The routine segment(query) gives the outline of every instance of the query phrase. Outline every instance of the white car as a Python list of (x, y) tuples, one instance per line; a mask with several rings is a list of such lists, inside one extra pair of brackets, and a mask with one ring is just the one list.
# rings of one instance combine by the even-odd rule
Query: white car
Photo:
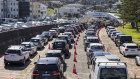
[(95, 52), (100, 51), (105, 51), (104, 47), (105, 46), (99, 43), (90, 43), (87, 48), (87, 54), (88, 58), (91, 54), (91, 53), (97, 51)]
[(37, 52), (37, 46), (36, 46), (31, 42), (22, 42), (21, 45), (25, 46), (27, 50), (28, 52), (29, 50), (30, 55), (32, 55)]
[(120, 54), (121, 52), (124, 56), (133, 55), (140, 55), (140, 48), (136, 45), (138, 44), (132, 43), (125, 43), (121, 45), (120, 48)]
[(29, 53), (24, 46), (20, 45), (13, 45), (9, 47), (4, 54), (4, 62), (6, 67), (9, 63), (22, 63), (24, 66), (26, 62), (26, 60), (30, 60), (30, 56)]
[(121, 33), (117, 31), (113, 31), (110, 36), (113, 41), (114, 36), (115, 38), (116, 33)]
[(72, 32), (64, 32), (64, 35), (68, 35), (70, 38), (72, 43), (74, 43), (74, 34), (73, 36)]

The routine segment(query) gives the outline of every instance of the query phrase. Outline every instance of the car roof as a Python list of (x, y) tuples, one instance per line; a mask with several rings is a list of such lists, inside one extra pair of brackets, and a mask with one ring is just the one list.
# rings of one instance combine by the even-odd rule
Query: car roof
[(19, 50), (23, 48), (25, 46), (19, 45), (12, 45), (10, 46), (9, 46), (8, 50)]
[(114, 59), (120, 60), (120, 58), (116, 55), (105, 55), (105, 56), (108, 60), (112, 59), (110, 60), (116, 60)]
[(135, 43), (124, 43), (124, 45), (131, 46), (137, 46), (137, 44)]
[(125, 36), (132, 36), (130, 35), (119, 35), (120, 37)]
[(61, 53), (61, 50), (50, 50), (46, 53)]
[(64, 32), (64, 34), (72, 34), (72, 32)]
[(56, 57), (46, 57), (44, 58), (39, 58), (37, 62), (37, 64), (57, 64), (59, 59)]
[(56, 39), (55, 42), (66, 42), (66, 40), (64, 40)]
[(87, 37), (87, 39), (98, 39), (98, 37)]
[(32, 42), (23, 42), (20, 44), (30, 44)]
[(33, 39), (41, 39), (38, 37), (32, 37), (34, 38), (30, 38)]
[(58, 37), (68, 37), (68, 35), (58, 35)]
[(100, 43), (90, 43), (90, 46), (104, 46)]
[(97, 51), (93, 52), (94, 54), (94, 56), (98, 56), (109, 55), (111, 53), (107, 52), (103, 52), (99, 51), (96, 52)]

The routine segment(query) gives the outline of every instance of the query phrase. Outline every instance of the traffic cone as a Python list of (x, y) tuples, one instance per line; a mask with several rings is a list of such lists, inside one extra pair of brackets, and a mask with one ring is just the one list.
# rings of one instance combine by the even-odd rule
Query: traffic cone
[(107, 48), (107, 52), (109, 52), (109, 48)]
[(79, 36), (80, 38), (80, 33)]
[(10, 78), (5, 78), (8, 79)]
[(76, 55), (74, 53), (74, 57), (73, 61), (76, 62), (77, 62)]
[(10, 78), (13, 79), (13, 77)]
[(79, 37), (76, 38), (79, 39)]
[(77, 42), (76, 40), (76, 44), (77, 46)]
[(73, 72), (75, 74), (77, 74), (75, 65), (74, 63)]
[(40, 59), (40, 54), (39, 57)]
[(75, 41), (80, 41), (78, 39)]
[(134, 78), (136, 79), (136, 72), (134, 72)]
[(75, 48), (74, 54), (77, 55), (76, 49)]
[(48, 49), (52, 49), (50, 47), (50, 43)]
[(74, 49), (76, 49), (76, 46), (74, 44)]

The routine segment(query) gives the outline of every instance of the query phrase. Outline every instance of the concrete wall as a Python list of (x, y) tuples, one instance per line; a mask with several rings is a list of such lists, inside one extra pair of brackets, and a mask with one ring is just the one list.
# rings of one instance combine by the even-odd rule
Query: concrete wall
[[(47, 31), (54, 27), (58, 26), (54, 24), (52, 25), (48, 25), (36, 27), (25, 28), (17, 30), (16, 30), (5, 32), (0, 33), (0, 56), (2, 56), (5, 51), (8, 47), (8, 46), (13, 45), (18, 45), (22, 42), (20, 41), (29, 41), (30, 39), (31, 38), (38, 34), (40, 34), (44, 31)], [(61, 26), (65, 25), (66, 24), (61, 24)]]

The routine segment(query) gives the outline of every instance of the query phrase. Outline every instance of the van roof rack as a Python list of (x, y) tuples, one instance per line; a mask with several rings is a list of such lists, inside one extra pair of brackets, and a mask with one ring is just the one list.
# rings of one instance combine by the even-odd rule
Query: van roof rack
[(120, 63), (125, 64), (126, 68), (127, 66), (126, 62), (98, 62), (98, 67), (101, 63), (105, 63), (107, 66), (107, 63), (117, 63), (117, 65), (120, 65)]

